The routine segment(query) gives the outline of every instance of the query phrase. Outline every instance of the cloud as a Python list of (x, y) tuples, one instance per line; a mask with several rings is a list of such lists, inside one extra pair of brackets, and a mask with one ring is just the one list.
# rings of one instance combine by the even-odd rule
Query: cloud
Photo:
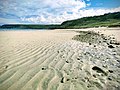
[(89, 9), (85, 10), (87, 9), (83, 10), (81, 10), (80, 9), (79, 14), (81, 14), (81, 17), (94, 16), (98, 15), (102, 15), (106, 13), (120, 12), (120, 7), (116, 8), (108, 9)]
[(107, 13), (120, 12), (120, 7), (112, 9), (82, 9), (71, 13), (67, 13), (65, 10), (64, 13), (60, 14), (62, 15), (57, 15), (57, 16), (52, 14), (45, 18), (44, 16), (46, 15), (42, 15), (37, 17), (23, 18), (22, 17), (23, 21), (25, 21), (37, 23), (43, 23), (56, 24), (56, 23), (59, 24), (67, 20), (70, 20), (84, 17), (91, 16), (103, 15), (103, 14)]
[(18, 23), (18, 21), (11, 19), (0, 18), (0, 24), (3, 24), (7, 22), (7, 24), (11, 23), (12, 24)]
[(120, 11), (120, 6), (119, 8), (107, 9), (91, 9), (93, 8), (87, 9), (87, 7), (91, 5), (90, 0), (86, 0), (90, 2), (88, 3), (87, 3), (83, 0), (28, 0), (0, 0), (0, 17), (3, 19), (0, 19), (5, 21), (0, 21), (0, 23), (2, 22), (6, 23), (15, 22), (13, 21), (20, 23), (32, 23), (49, 24), (54, 24), (58, 23), (58, 24), (63, 22), (64, 21), (68, 20), (75, 19), (88, 16), (101, 15), (105, 13), (114, 12)]

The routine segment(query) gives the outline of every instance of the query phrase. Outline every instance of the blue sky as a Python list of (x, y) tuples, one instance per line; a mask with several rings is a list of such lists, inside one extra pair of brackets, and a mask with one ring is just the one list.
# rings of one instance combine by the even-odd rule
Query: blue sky
[[(113, 8), (120, 7), (120, 0), (90, 0), (90, 3), (91, 3), (90, 7), (93, 8)], [(89, 0), (85, 0), (86, 2), (89, 1)], [(88, 3), (89, 3), (89, 2), (88, 2)]]
[(16, 24), (22, 23), (31, 24), (59, 24), (63, 22), (63, 21), (75, 19), (89, 16), (102, 15), (106, 13), (112, 12), (116, 12), (120, 11), (120, 0), (0, 0), (0, 24), (9, 24), (7, 23)]

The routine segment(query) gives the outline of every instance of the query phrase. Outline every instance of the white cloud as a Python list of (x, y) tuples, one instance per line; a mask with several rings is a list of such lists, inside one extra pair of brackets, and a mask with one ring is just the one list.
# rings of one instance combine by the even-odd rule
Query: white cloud
[(45, 6), (50, 6), (52, 8), (63, 8), (61, 7), (66, 8), (67, 8), (75, 6), (75, 7), (78, 6), (81, 8), (86, 6), (85, 2), (82, 0), (46, 0), (42, 1)]
[[(71, 17), (67, 12), (77, 13), (79, 10), (79, 9), (87, 7), (86, 6), (86, 2), (85, 4), (84, 0), (43, 0), (45, 1), (40, 0), (41, 1), (39, 7), (43, 9), (40, 9), (36, 10), (34, 14), (36, 14), (39, 16), (35, 17), (30, 16), (32, 17), (24, 17), (24, 15), (21, 19), (21, 20), (35, 23), (60, 23), (65, 20), (68, 20), (70, 17), (74, 19), (75, 17), (71, 15)], [(37, 2), (36, 3), (37, 3), (36, 5), (38, 5), (39, 2)], [(39, 0), (36, 0), (33, 2), (37, 1)], [(33, 7), (35, 8), (37, 6)]]
[(63, 22), (63, 21), (75, 19), (89, 16), (93, 16), (102, 15), (106, 13), (119, 12), (120, 12), (120, 7), (112, 9), (89, 9), (85, 10), (87, 9), (75, 11), (71, 14), (68, 14), (65, 10), (62, 15), (57, 15), (57, 16), (52, 14), (48, 14), (50, 15), (46, 18), (43, 16), (45, 15), (43, 15), (36, 17), (24, 18), (25, 22), (26, 21), (37, 23), (46, 23), (53, 24), (58, 23), (58, 24)]
[(120, 7), (116, 8), (110, 9), (95, 9), (81, 10), (79, 11), (81, 15), (81, 17), (92, 16), (98, 15), (102, 15), (106, 13), (120, 12)]
[[(88, 16), (101, 15), (105, 14), (106, 13), (112, 12), (116, 12), (120, 11), (120, 7), (111, 9), (87, 9), (85, 8), (91, 5), (90, 3), (85, 3), (85, 1), (83, 0), (0, 0), (0, 9), (1, 9), (0, 13), (3, 18), (6, 16), (6, 18), (9, 18), (10, 15), (12, 15), (12, 19), (11, 17), (10, 19), (4, 19), (4, 21), (0, 21), (1, 24), (1, 22), (5, 22), (7, 23), (12, 21), (11, 19), (15, 20), (15, 18), (13, 18), (14, 17), (16, 16), (17, 20), (16, 21), (18, 20), (24, 23), (24, 22), (31, 23), (38, 23), (51, 24), (62, 23), (64, 21), (68, 20), (75, 19)], [(89, 1), (91, 0), (86, 0)]]
[(11, 19), (0, 18), (0, 24), (3, 24), (7, 22), (7, 24), (11, 24), (10, 23), (12, 24), (19, 23), (15, 20)]

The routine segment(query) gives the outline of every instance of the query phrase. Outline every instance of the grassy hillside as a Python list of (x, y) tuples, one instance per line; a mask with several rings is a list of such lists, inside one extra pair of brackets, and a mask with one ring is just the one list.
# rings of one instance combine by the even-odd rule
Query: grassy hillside
[(83, 28), (98, 27), (120, 27), (120, 12), (115, 12), (117, 13), (111, 13), (99, 16), (87, 17), (86, 17), (79, 19), (74, 20), (66, 21), (61, 24), (62, 28)]
[(60, 25), (42, 25), (36, 24), (38, 25), (28, 24), (29, 25), (25, 24), (27, 25), (23, 24), (12, 24), (2, 25), (0, 28), (4, 28), (7, 29), (5, 28), (11, 29), (9, 28), (24, 29), (62, 29), (60, 28), (65, 29), (74, 29), (85, 28), (100, 27), (120, 27), (120, 12), (115, 12), (117, 13), (110, 13), (103, 15), (90, 17), (86, 17), (74, 20), (66, 21), (64, 22)]

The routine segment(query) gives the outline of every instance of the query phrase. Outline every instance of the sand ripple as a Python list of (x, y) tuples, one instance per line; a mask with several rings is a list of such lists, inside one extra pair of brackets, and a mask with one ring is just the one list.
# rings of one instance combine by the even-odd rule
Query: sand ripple
[(97, 45), (97, 47), (95, 47), (86, 43), (83, 43), (78, 41), (72, 40), (73, 36), (78, 34), (72, 31), (64, 31), (66, 30), (60, 31), (55, 31), (57, 30), (53, 31), (14, 31), (0, 32), (0, 86), (0, 90), (119, 90), (120, 88), (120, 78), (119, 76), (120, 72), (119, 68), (120, 68), (119, 62), (120, 64), (120, 53), (117, 52), (120, 51), (120, 48), (118, 47), (114, 49), (110, 49), (106, 46)]

